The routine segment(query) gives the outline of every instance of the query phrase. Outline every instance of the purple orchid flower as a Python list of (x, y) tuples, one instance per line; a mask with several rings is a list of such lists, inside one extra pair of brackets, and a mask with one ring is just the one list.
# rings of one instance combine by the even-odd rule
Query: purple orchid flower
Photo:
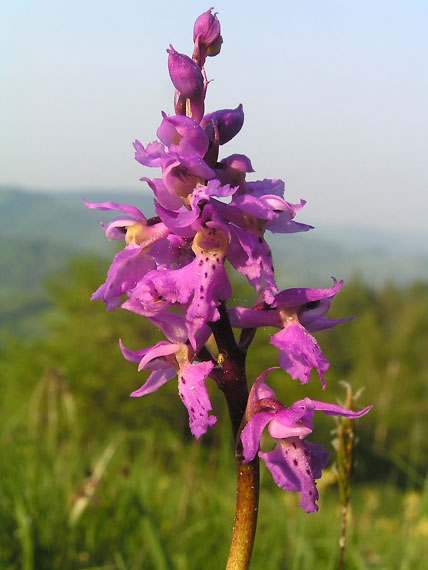
[(120, 342), (120, 346), (124, 358), (130, 361), (139, 363), (138, 370), (152, 370), (151, 374), (142, 387), (131, 393), (131, 397), (139, 397), (152, 393), (174, 377), (178, 375), (178, 388), (180, 397), (189, 412), (189, 425), (192, 433), (197, 439), (216, 423), (217, 417), (208, 415), (212, 409), (205, 381), (215, 365), (212, 361), (194, 362), (195, 354), (205, 343), (211, 333), (208, 327), (204, 327), (200, 332), (197, 339), (195, 350), (187, 344), (187, 331), (184, 319), (180, 314), (160, 314), (155, 318), (149, 320), (162, 330), (170, 342), (162, 341), (151, 347), (138, 351), (132, 351), (128, 349)]
[(226, 226), (227, 220), (222, 220), (217, 213), (217, 206), (218, 202), (212, 199), (216, 197), (224, 198), (232, 195), (237, 190), (227, 185), (221, 185), (220, 181), (216, 179), (210, 181), (205, 185), (197, 185), (189, 197), (187, 209), (184, 205), (178, 210), (172, 211), (156, 203), (156, 211), (160, 218), (171, 231), (178, 235), (185, 237), (193, 237), (199, 231), (203, 229), (205, 223), (212, 225), (212, 221), (226, 233), (230, 233)]
[[(244, 462), (249, 463), (258, 454), (270, 471), (276, 484), (285, 491), (295, 491), (300, 493), (300, 507), (308, 513), (318, 511), (317, 503), (318, 495), (315, 479), (319, 479), (328, 461), (329, 453), (323, 450), (322, 446), (304, 440), (313, 430), (313, 417), (315, 411), (321, 411), (327, 415), (341, 416), (353, 419), (358, 418), (368, 413), (373, 406), (369, 406), (358, 412), (345, 409), (339, 406), (305, 398), (294, 403), (288, 408), (278, 401), (274, 392), (265, 382), (267, 374), (278, 367), (265, 370), (257, 379), (250, 392), (246, 414), (248, 422), (240, 434), (243, 447)], [(269, 433), (277, 444), (274, 450), (266, 453), (258, 450), (262, 433), (267, 424)]]
[(231, 285), (224, 266), (224, 261), (228, 245), (227, 236), (219, 229), (212, 227), (198, 232), (194, 237), (192, 247), (195, 257), (191, 263), (179, 269), (171, 269), (151, 271), (141, 280), (132, 292), (128, 300), (123, 303), (122, 307), (142, 315), (152, 317), (164, 312), (174, 305), (178, 305), (186, 311), (186, 323), (190, 342), (195, 349), (196, 345), (195, 334), (205, 323), (218, 320), (219, 316), (217, 308), (221, 301), (229, 298), (232, 294)]
[(341, 323), (351, 320), (353, 317), (335, 320), (324, 317), (328, 310), (332, 300), (342, 287), (343, 281), (338, 282), (334, 281), (334, 286), (329, 289), (318, 289), (298, 288), (284, 290), (277, 294), (267, 310), (257, 310), (238, 307), (230, 309), (229, 314), (232, 326), (242, 328), (252, 328), (270, 326), (281, 328), (281, 330), (270, 338), (270, 343), (280, 349), (279, 361), (282, 368), (291, 375), (292, 379), (299, 379), (303, 385), (309, 382), (311, 369), (316, 368), (324, 389), (325, 385), (324, 372), (329, 368), (329, 362), (324, 358), (317, 342), (310, 332), (317, 332), (330, 329)]
[(123, 294), (128, 295), (142, 278), (149, 272), (156, 269), (157, 265), (153, 256), (148, 253), (154, 244), (165, 239), (169, 235), (169, 230), (162, 221), (148, 226), (147, 218), (136, 208), (111, 202), (91, 203), (84, 200), (85, 205), (90, 208), (95, 208), (103, 210), (118, 210), (129, 215), (125, 217), (116, 218), (106, 226), (102, 225), (109, 240), (124, 239), (126, 243), (126, 248), (116, 254), (107, 274), (107, 280), (93, 294), (90, 300), (103, 300), (106, 304), (106, 310), (112, 311), (121, 304)]
[[(151, 180), (145, 177), (140, 179), (147, 182), (162, 205), (168, 209), (176, 210), (188, 202), (188, 196), (198, 184), (202, 184), (207, 180), (215, 178), (215, 171), (209, 167), (202, 157), (208, 147), (209, 142), (206, 133), (193, 121), (187, 117), (173, 118), (165, 117), (158, 131), (159, 135), (170, 147), (167, 152), (161, 143), (154, 142), (149, 144), (146, 149), (137, 139), (134, 144), (136, 160), (145, 166), (162, 168), (162, 179)], [(197, 127), (192, 129), (191, 125)]]

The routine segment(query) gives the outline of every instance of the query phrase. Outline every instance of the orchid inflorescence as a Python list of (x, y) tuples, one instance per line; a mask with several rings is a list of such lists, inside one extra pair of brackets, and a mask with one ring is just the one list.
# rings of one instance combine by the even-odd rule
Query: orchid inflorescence
[[(144, 146), (138, 140), (134, 144), (136, 160), (146, 167), (161, 168), (161, 178), (141, 178), (153, 190), (156, 216), (149, 219), (136, 207), (109, 202), (85, 203), (90, 208), (120, 211), (120, 216), (104, 227), (108, 240), (124, 240), (125, 246), (114, 258), (105, 281), (91, 297), (104, 301), (109, 312), (118, 306), (145, 317), (163, 332), (167, 340), (135, 352), (120, 344), (123, 356), (151, 373), (144, 384), (130, 395), (136, 398), (149, 394), (177, 376), (179, 395), (188, 411), (191, 432), (197, 439), (216, 423), (205, 381), (212, 377), (224, 392), (232, 410), (234, 394), (244, 394), (244, 404), (239, 403), (237, 446), (244, 463), (252, 462), (257, 455), (263, 459), (279, 488), (300, 492), (300, 506), (307, 512), (318, 511), (315, 479), (319, 478), (328, 460), (328, 452), (304, 439), (312, 433), (314, 411), (355, 419), (367, 413), (370, 407), (358, 412), (306, 398), (285, 407), (265, 381), (272, 368), (263, 372), (254, 383), (249, 396), (247, 387), (234, 392), (230, 387), (242, 382), (242, 366), (235, 367), (237, 356), (244, 357), (258, 326), (280, 329), (271, 336), (270, 343), (279, 349), (279, 364), (284, 371), (303, 384), (309, 382), (312, 369), (316, 370), (324, 388), (324, 375), (329, 365), (312, 333), (330, 329), (349, 319), (332, 320), (325, 316), (333, 299), (342, 287), (342, 280), (327, 289), (296, 288), (279, 291), (275, 279), (271, 251), (265, 239), (266, 231), (283, 234), (308, 231), (313, 227), (296, 221), (295, 216), (305, 203), (292, 204), (284, 199), (284, 183), (280, 180), (247, 181), (246, 176), (254, 171), (249, 158), (238, 153), (219, 159), (220, 148), (238, 134), (244, 123), (243, 106), (205, 114), (205, 100), (208, 84), (204, 66), (207, 57), (218, 55), (222, 44), (218, 18), (210, 9), (198, 18), (194, 26), (194, 51), (191, 57), (177, 52), (172, 46), (167, 50), (169, 74), (175, 88), (174, 115), (163, 114), (156, 141)], [(235, 307), (227, 310), (226, 302), (233, 294), (226, 262), (245, 277), (258, 294), (253, 308)], [(277, 445), (273, 451), (263, 452), (258, 449), (265, 426)], [(213, 333), (222, 359), (215, 358), (206, 345)], [(243, 329), (237, 345), (230, 328)]]

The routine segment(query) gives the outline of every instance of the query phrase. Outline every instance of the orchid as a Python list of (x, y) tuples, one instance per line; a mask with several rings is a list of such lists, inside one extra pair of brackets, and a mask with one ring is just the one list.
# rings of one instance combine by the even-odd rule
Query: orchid
[[(125, 359), (138, 364), (138, 371), (150, 371), (143, 385), (130, 394), (135, 398), (150, 395), (177, 376), (178, 394), (188, 411), (190, 432), (198, 439), (216, 424), (206, 380), (210, 377), (225, 396), (233, 430), (237, 468), (237, 505), (228, 570), (248, 569), (256, 529), (259, 481), (258, 457), (263, 458), (279, 488), (300, 493), (300, 506), (308, 513), (318, 510), (316, 484), (328, 459), (328, 452), (305, 438), (312, 433), (314, 411), (353, 419), (366, 415), (370, 407), (358, 412), (305, 397), (286, 408), (266, 383), (266, 376), (273, 368), (261, 372), (249, 393), (245, 368), (246, 355), (258, 327), (273, 327), (280, 330), (271, 335), (269, 342), (279, 349), (279, 365), (288, 375), (306, 385), (314, 368), (317, 372), (324, 389), (329, 365), (312, 333), (327, 330), (351, 318), (331, 319), (324, 316), (344, 283), (335, 281), (330, 289), (297, 288), (280, 290), (276, 281), (272, 253), (268, 243), (268, 232), (286, 234), (310, 231), (313, 227), (296, 219), (306, 202), (302, 199), (292, 203), (286, 199), (284, 181), (275, 179), (247, 180), (254, 172), (251, 158), (237, 152), (221, 157), (222, 150), (242, 129), (244, 122), (243, 106), (205, 112), (205, 100), (209, 82), (205, 68), (206, 59), (219, 54), (223, 40), (218, 16), (209, 9), (196, 20), (193, 31), (194, 50), (191, 56), (178, 52), (172, 45), (167, 49), (169, 74), (174, 87), (173, 114), (162, 113), (156, 139), (145, 146), (138, 140), (134, 141), (135, 159), (143, 166), (160, 170), (155, 177), (141, 177), (153, 193), (156, 215), (148, 220), (137, 207), (110, 202), (85, 202), (86, 206), (104, 211), (118, 211), (121, 215), (107, 224), (101, 224), (108, 240), (123, 240), (124, 248), (115, 255), (104, 282), (90, 298), (105, 302), (107, 310), (122, 308), (144, 318), (162, 331), (167, 339), (139, 350), (130, 350), (120, 340), (120, 348)], [(246, 277), (256, 296), (252, 308), (239, 306), (228, 309), (227, 302), (234, 295), (232, 275), (234, 271)], [(277, 445), (273, 451), (260, 451), (260, 441), (265, 426)], [(235, 339), (232, 327), (241, 329), (239, 341)]]
[[(139, 363), (138, 370), (152, 370), (151, 374), (142, 387), (131, 393), (131, 397), (139, 397), (152, 393), (174, 377), (178, 375), (178, 389), (180, 397), (188, 410), (190, 430), (197, 439), (206, 432), (208, 427), (214, 425), (218, 419), (214, 416), (209, 416), (208, 412), (212, 409), (205, 381), (215, 364), (208, 361), (198, 363), (194, 361), (195, 351), (187, 344), (187, 332), (183, 316), (170, 313), (150, 319), (152, 323), (161, 329), (170, 342), (161, 341), (154, 346), (138, 351), (132, 351), (128, 349), (120, 342), (120, 346), (124, 357), (128, 360)], [(198, 346), (203, 346), (211, 332), (207, 328), (198, 336)]]
[(336, 282), (331, 289), (309, 289), (305, 288), (284, 290), (277, 294), (271, 304), (266, 306), (266, 311), (238, 307), (231, 309), (229, 313), (232, 326), (243, 328), (252, 328), (270, 326), (282, 329), (271, 337), (270, 343), (280, 349), (279, 361), (282, 368), (291, 375), (293, 379), (300, 379), (301, 384), (309, 383), (311, 370), (316, 368), (324, 389), (325, 385), (324, 373), (328, 369), (329, 363), (324, 357), (316, 340), (310, 333), (330, 329), (339, 324), (350, 320), (350, 318), (338, 319), (334, 320), (324, 317), (330, 306), (331, 301), (341, 289), (343, 282)]
[[(287, 491), (295, 491), (300, 493), (301, 502), (299, 506), (309, 513), (319, 510), (316, 504), (318, 497), (315, 480), (321, 477), (322, 470), (328, 462), (329, 454), (320, 446), (303, 440), (313, 432), (313, 417), (315, 411), (321, 411), (328, 415), (341, 416), (354, 419), (362, 416), (369, 412), (372, 405), (358, 412), (351, 411), (334, 404), (329, 404), (305, 398), (296, 402), (287, 408), (277, 400), (275, 393), (266, 383), (266, 375), (277, 368), (270, 368), (262, 373), (253, 384), (248, 401), (246, 415), (249, 419), (241, 433), (245, 463), (253, 460), (257, 453), (265, 462), (277, 485)], [(263, 430), (266, 426), (276, 445), (274, 450), (266, 453), (258, 451)]]

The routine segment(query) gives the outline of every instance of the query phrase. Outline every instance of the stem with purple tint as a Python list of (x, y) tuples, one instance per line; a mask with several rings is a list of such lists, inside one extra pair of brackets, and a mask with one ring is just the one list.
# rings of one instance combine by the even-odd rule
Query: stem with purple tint
[(237, 475), (237, 495), (235, 517), (231, 545), (226, 570), (244, 570), (248, 568), (250, 562), (256, 531), (258, 509), (259, 487), (259, 462), (257, 456), (250, 463), (243, 463), (242, 448), (240, 437), (241, 427), (248, 399), (248, 389), (245, 368), (246, 350), (237, 346), (229, 320), (226, 307), (223, 303), (219, 309), (221, 319), (210, 324), (220, 353), (224, 358), (222, 368), (223, 372), (218, 381), (218, 385), (225, 395), (231, 420), (234, 440), (235, 456)]

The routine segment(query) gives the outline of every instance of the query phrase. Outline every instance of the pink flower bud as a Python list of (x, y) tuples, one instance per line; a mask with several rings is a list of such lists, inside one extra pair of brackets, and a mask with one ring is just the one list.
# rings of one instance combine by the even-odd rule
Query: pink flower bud
[(199, 16), (194, 24), (193, 39), (194, 42), (204, 43), (207, 48), (211, 46), (217, 46), (219, 43), (219, 52), (222, 40), (220, 33), (220, 24), (216, 14), (212, 15), (212, 8), (206, 12)]
[(201, 122), (201, 126), (204, 127), (212, 121), (215, 123), (218, 131), (219, 144), (222, 145), (228, 142), (241, 130), (244, 120), (244, 116), (242, 104), (241, 104), (235, 109), (229, 109), (221, 110), (205, 115)]
[(183, 54), (178, 53), (171, 45), (167, 51), (169, 55), (168, 58), (168, 67), (171, 79), (176, 89), (186, 98), (191, 100), (196, 99), (200, 99), (203, 97), (204, 85), (203, 77), (200, 69), (196, 63), (189, 57)]

